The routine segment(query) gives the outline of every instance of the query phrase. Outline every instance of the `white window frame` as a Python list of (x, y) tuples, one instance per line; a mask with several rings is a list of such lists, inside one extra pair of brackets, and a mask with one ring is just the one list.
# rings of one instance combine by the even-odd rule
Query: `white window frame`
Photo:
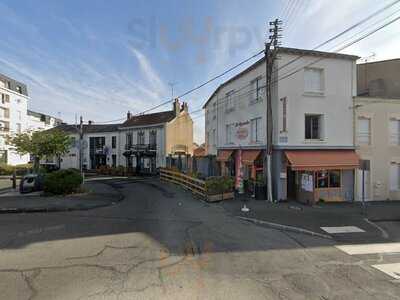
[(226, 144), (231, 144), (235, 143), (233, 141), (233, 132), (234, 124), (226, 124)]
[[(307, 67), (305, 68), (304, 69), (304, 93), (306, 94), (319, 95), (324, 95), (325, 89), (325, 79), (324, 70), (323, 68)], [(310, 77), (308, 76), (315, 76), (316, 72), (320, 74), (319, 81), (320, 79), (319, 86), (320, 87), (314, 87), (315, 84), (311, 84), (309, 83)]]
[(235, 90), (230, 90), (230, 91), (226, 93), (225, 98), (226, 104), (226, 108), (225, 112), (228, 113), (234, 111), (235, 108), (234, 97)]
[[(304, 121), (304, 139), (307, 141), (323, 141), (325, 137), (324, 136), (324, 115), (322, 114), (305, 114)], [(311, 125), (311, 138), (307, 138), (306, 133), (307, 128), (305, 127), (307, 126), (306, 123), (307, 117), (317, 117), (318, 119), (318, 137), (315, 137), (314, 139), (312, 124)]]
[[(371, 145), (372, 143), (372, 135), (371, 131), (372, 127), (372, 122), (371, 118), (367, 117), (359, 116), (357, 119), (357, 144), (360, 145)], [(368, 121), (368, 131), (360, 131), (361, 128), (360, 123), (362, 121)], [(366, 139), (367, 137), (368, 141), (362, 140), (365, 139)]]
[[(391, 162), (389, 170), (389, 187), (390, 191), (399, 191), (400, 189), (400, 164), (396, 162)], [(393, 177), (397, 176), (397, 181), (396, 178), (393, 178)]]
[[(391, 118), (389, 121), (389, 139), (390, 145), (400, 146), (400, 119), (395, 118)], [(397, 132), (393, 132), (393, 123), (396, 123), (397, 127)]]
[(262, 128), (262, 119), (261, 117), (257, 117), (250, 120), (250, 131), (251, 142), (254, 143), (258, 143), (262, 142), (262, 137), (263, 133)]
[(261, 81), (262, 77), (263, 76), (259, 76), (254, 79), (250, 81), (250, 85), (249, 98), (250, 105), (256, 103), (263, 100), (263, 91), (264, 89)]

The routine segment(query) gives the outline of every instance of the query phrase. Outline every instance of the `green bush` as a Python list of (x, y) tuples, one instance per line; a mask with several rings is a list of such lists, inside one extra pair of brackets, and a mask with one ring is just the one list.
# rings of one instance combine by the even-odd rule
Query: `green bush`
[(206, 191), (208, 195), (222, 194), (223, 193), (232, 192), (234, 187), (234, 178), (229, 176), (214, 176), (216, 177), (211, 177), (207, 178), (205, 185)]
[(2, 164), (1, 166), (0, 164), (0, 175), (12, 175), (15, 169), (16, 173), (16, 175), (21, 176), (19, 175), (24, 175), (32, 170), (32, 165), (30, 164), (23, 164), (14, 166)]
[(44, 181), (44, 192), (51, 194), (61, 195), (71, 194), (79, 191), (82, 181), (82, 177), (78, 170), (74, 169), (68, 169), (64, 170), (60, 170), (50, 173), (46, 174)]

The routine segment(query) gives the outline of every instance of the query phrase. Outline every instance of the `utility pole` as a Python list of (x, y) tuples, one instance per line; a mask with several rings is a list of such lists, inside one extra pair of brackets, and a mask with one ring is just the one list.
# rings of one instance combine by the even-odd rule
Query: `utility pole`
[(79, 133), (79, 167), (81, 175), (84, 182), (83, 164), (83, 127), (83, 117), (81, 116), (80, 115)]
[(266, 75), (266, 102), (267, 108), (266, 112), (267, 134), (267, 138), (266, 153), (264, 163), (266, 163), (266, 171), (267, 197), (267, 201), (273, 202), (272, 189), (272, 154), (273, 132), (273, 126), (272, 103), (272, 88), (271, 90), (272, 82), (272, 73), (273, 69), (274, 61), (276, 57), (277, 49), (279, 43), (278, 39), (282, 37), (278, 34), (282, 30), (279, 26), (283, 23), (279, 19), (275, 19), (275, 20), (269, 23), (269, 33), (273, 33), (269, 37), (268, 41), (265, 44)]

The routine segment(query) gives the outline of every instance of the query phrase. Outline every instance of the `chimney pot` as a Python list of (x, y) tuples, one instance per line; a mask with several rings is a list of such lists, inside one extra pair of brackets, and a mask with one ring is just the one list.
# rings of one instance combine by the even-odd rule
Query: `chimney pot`
[(127, 120), (129, 120), (132, 116), (130, 111), (128, 111), (127, 114)]

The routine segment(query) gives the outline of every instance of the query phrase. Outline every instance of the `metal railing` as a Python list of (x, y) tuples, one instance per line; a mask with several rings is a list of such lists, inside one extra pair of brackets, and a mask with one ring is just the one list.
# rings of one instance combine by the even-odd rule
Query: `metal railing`
[(125, 150), (140, 151), (154, 151), (157, 149), (157, 145), (155, 144), (126, 144), (125, 146)]
[(206, 198), (207, 196), (206, 194), (205, 181), (187, 175), (176, 171), (169, 170), (164, 168), (160, 168), (160, 178), (161, 180), (171, 182), (179, 185), (189, 190), (194, 193)]

